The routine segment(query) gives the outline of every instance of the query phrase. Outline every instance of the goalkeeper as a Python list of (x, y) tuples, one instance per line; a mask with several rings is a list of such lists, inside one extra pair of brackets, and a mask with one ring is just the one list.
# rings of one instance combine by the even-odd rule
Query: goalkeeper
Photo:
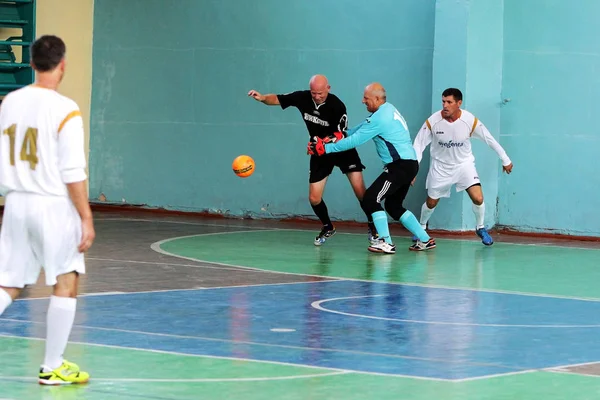
[(391, 103), (387, 103), (385, 89), (378, 83), (372, 83), (365, 88), (362, 102), (372, 114), (356, 127), (348, 130), (348, 137), (342, 138), (338, 133), (334, 139), (314, 137), (308, 144), (308, 154), (321, 156), (354, 149), (372, 139), (375, 143), (377, 152), (384, 165), (384, 171), (366, 191), (363, 200), (363, 209), (371, 214), (379, 236), (378, 242), (369, 245), (368, 250), (372, 252), (392, 254), (396, 253), (396, 247), (393, 243), (389, 231), (387, 216), (381, 204), (385, 199), (385, 209), (393, 219), (399, 221), (412, 233), (420, 239), (411, 246), (410, 250), (419, 251), (433, 249), (436, 245), (434, 239), (430, 238), (411, 211), (404, 209), (403, 203), (413, 180), (417, 174), (419, 166), (406, 122), (400, 113)]

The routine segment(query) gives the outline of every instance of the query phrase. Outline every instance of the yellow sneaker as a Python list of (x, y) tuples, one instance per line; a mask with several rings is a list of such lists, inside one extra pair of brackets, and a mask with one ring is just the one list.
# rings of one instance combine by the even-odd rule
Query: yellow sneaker
[(39, 376), (39, 384), (46, 385), (60, 385), (81, 384), (89, 382), (89, 374), (80, 370), (78, 365), (67, 361), (68, 360), (64, 360), (61, 366), (49, 372), (44, 372), (43, 367), (40, 371)]

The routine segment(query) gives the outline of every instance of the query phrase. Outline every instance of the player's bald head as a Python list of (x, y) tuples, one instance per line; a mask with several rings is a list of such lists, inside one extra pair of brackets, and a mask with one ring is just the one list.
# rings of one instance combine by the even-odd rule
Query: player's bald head
[(381, 84), (377, 82), (374, 82), (366, 86), (365, 91), (366, 92), (375, 97), (377, 97), (381, 99), (386, 100), (386, 93), (385, 89)]
[(329, 86), (327, 78), (323, 75), (317, 74), (318, 75), (314, 75), (310, 78), (309, 85), (310, 89), (317, 89), (317, 90), (321, 89), (325, 89)]
[(327, 79), (324, 75), (318, 74), (311, 77), (309, 84), (311, 95), (316, 104), (322, 104), (326, 99), (330, 89), (330, 86)]
[(374, 82), (365, 87), (363, 98), (363, 104), (365, 104), (369, 112), (374, 112), (378, 110), (380, 106), (386, 102), (386, 93), (384, 87), (380, 83)]

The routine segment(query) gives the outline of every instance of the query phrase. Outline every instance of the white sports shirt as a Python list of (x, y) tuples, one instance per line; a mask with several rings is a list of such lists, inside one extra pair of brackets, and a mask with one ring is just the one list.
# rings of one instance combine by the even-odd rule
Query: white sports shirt
[(470, 140), (472, 136), (482, 140), (497, 153), (502, 162), (503, 166), (511, 165), (511, 161), (502, 147), (494, 138), (483, 124), (472, 114), (465, 110), (461, 110), (461, 115), (455, 122), (449, 122), (442, 117), (441, 110), (435, 113), (428, 118), (423, 125), (414, 141), (413, 146), (417, 154), (417, 160), (420, 162), (422, 158), (422, 154), (426, 147), (431, 143), (430, 153), (431, 159), (448, 165), (455, 165), (474, 161)]
[(83, 181), (87, 178), (85, 171), (86, 163), (84, 148), (84, 135), (83, 122), (79, 108), (75, 102), (53, 90), (31, 85), (9, 93), (4, 99), (0, 107), (0, 193), (5, 194), (14, 191), (56, 196), (69, 196), (66, 184)]

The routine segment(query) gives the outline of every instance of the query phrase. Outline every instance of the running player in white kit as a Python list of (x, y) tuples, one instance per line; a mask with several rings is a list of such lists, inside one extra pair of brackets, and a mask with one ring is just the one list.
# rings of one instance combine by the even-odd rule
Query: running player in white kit
[(42, 266), (45, 273), (45, 284), (54, 287), (47, 314), (47, 331), (45, 357), (37, 379), (40, 384), (53, 385), (84, 383), (89, 380), (89, 374), (80, 370), (76, 364), (64, 360), (63, 356), (75, 317), (79, 274), (85, 273), (84, 254), (90, 247), (95, 237), (92, 215), (88, 200), (83, 121), (77, 103), (56, 91), (64, 75), (66, 46), (57, 36), (42, 36), (31, 45), (31, 63), (36, 72), (36, 80), (34, 84), (9, 93), (2, 101), (0, 112), (0, 189), (6, 197), (0, 237), (0, 315), (4, 312), (25, 286), (36, 283)]
[[(424, 229), (441, 197), (450, 197), (451, 187), (455, 184), (457, 192), (466, 190), (473, 203), (473, 210), (476, 220), (476, 233), (485, 245), (493, 245), (493, 240), (484, 226), (485, 206), (480, 180), (475, 165), (475, 159), (472, 153), (470, 139), (474, 137), (482, 140), (497, 153), (502, 162), (504, 172), (510, 174), (513, 167), (512, 163), (505, 151), (480, 121), (470, 112), (460, 109), (462, 102), (462, 94), (459, 89), (449, 88), (442, 93), (442, 101), (443, 109), (430, 116), (423, 125), (413, 143), (419, 163), (421, 161), (423, 152), (430, 143), (431, 162), (426, 182), (427, 194), (427, 199), (422, 208), (419, 222)], [(413, 241), (418, 240), (413, 237)]]

